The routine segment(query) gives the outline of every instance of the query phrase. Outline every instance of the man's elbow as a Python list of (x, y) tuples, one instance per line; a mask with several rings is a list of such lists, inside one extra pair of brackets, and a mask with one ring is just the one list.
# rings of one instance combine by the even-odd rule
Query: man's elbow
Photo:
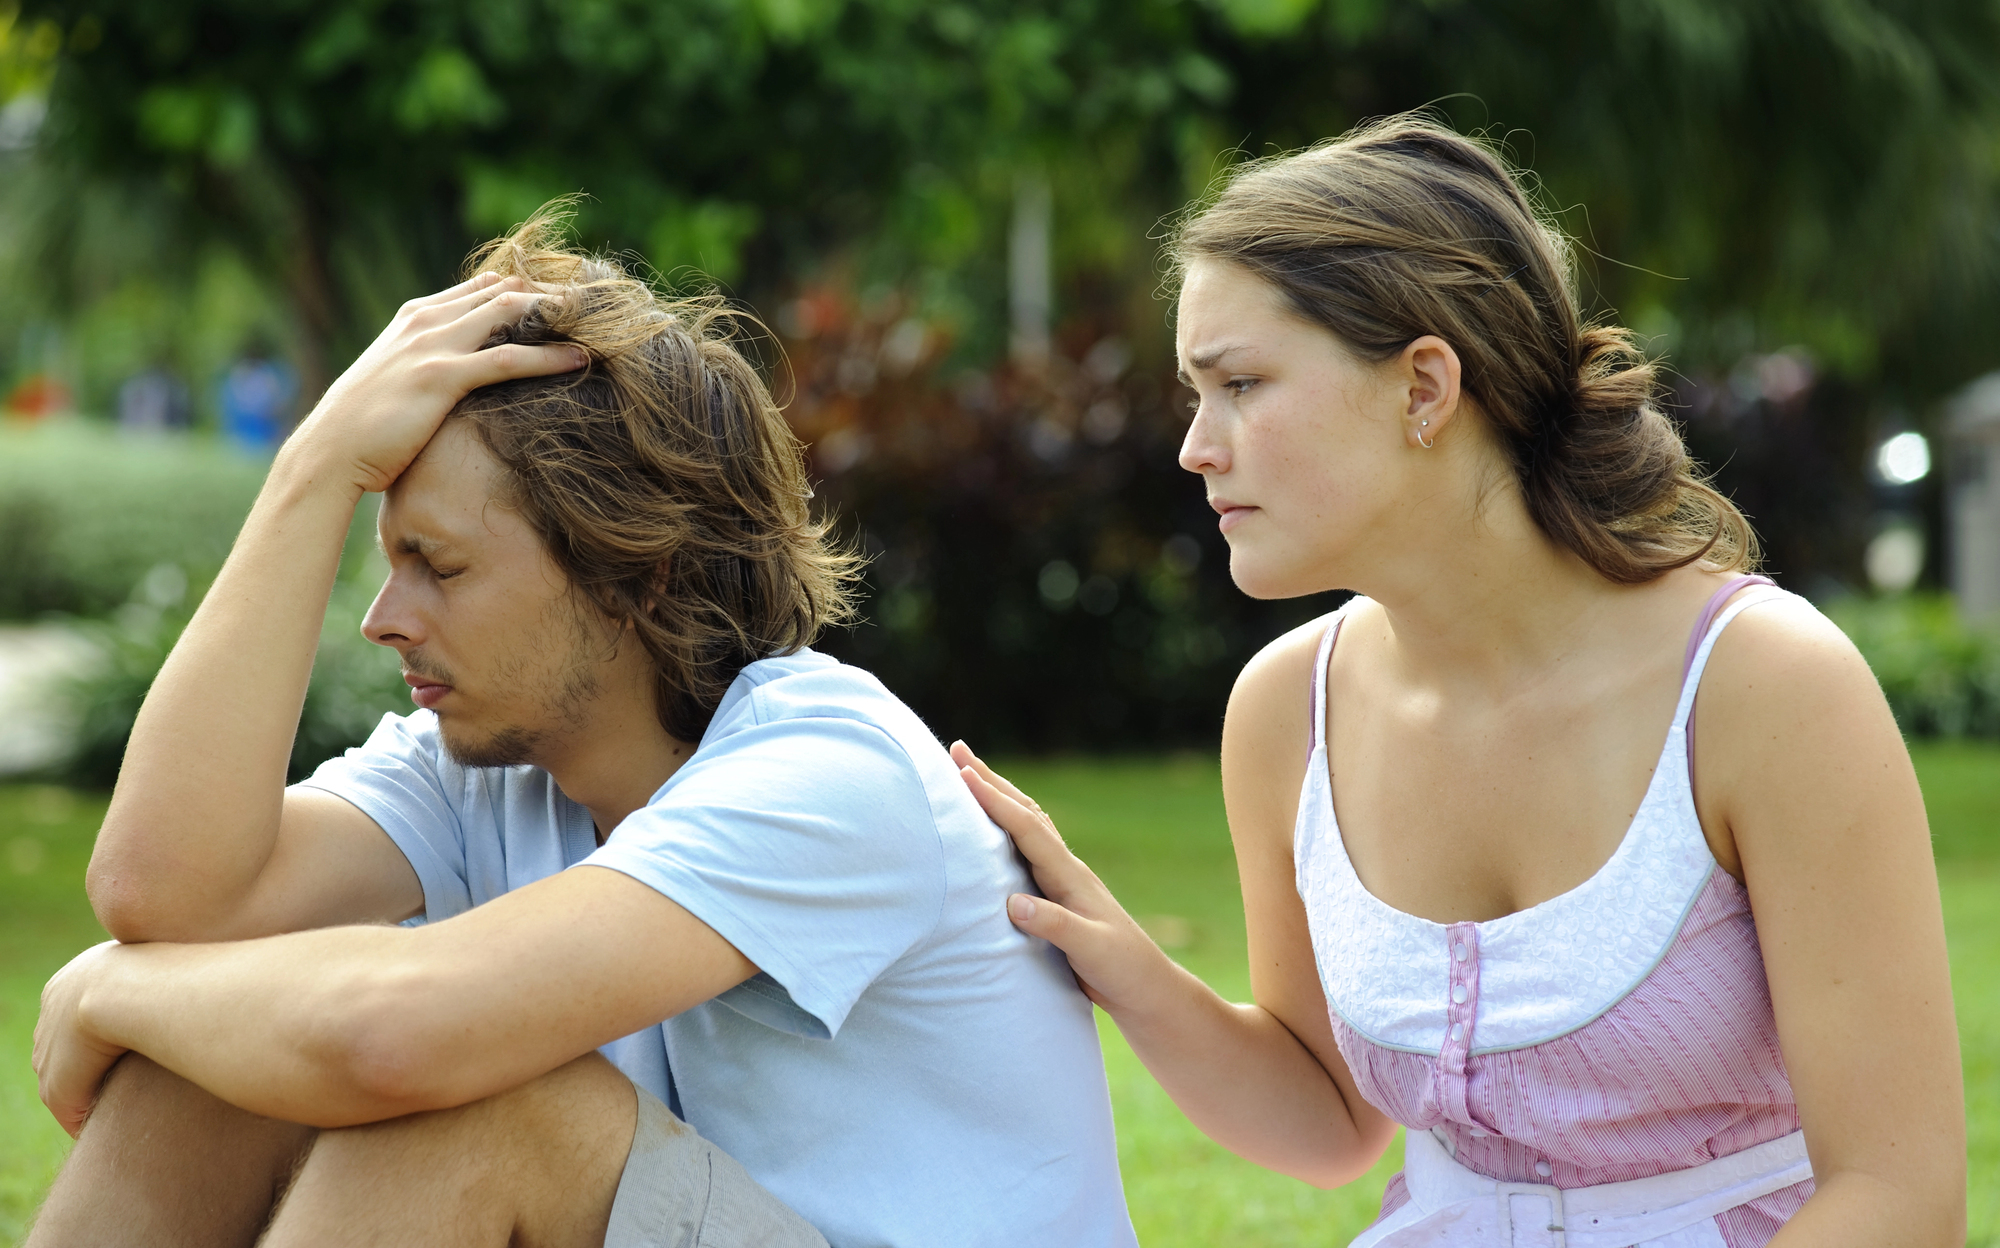
[(160, 905), (156, 890), (146, 887), (138, 872), (122, 869), (118, 862), (104, 862), (94, 855), (86, 873), (85, 892), (98, 922), (113, 939), (129, 944), (186, 939)]

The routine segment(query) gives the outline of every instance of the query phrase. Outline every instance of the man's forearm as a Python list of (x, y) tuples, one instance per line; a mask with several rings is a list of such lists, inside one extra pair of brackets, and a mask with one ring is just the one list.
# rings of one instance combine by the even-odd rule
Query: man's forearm
[(359, 495), (352, 487), (281, 454), (216, 581), (160, 672), (137, 717), (113, 799), (93, 854), (88, 887), (101, 921), (123, 940), (204, 939), (216, 934), (202, 926), (228, 912), (255, 880), (275, 845), (288, 761), (340, 553)]
[(381, 1120), (431, 1106), (414, 1104), (383, 1075), (396, 1067), (394, 1056), (375, 1051), (393, 1028), (395, 968), (415, 933), (399, 927), (325, 929), (275, 938), (207, 945), (148, 944), (107, 949), (91, 969), (89, 984), (78, 1001), (77, 1020), (91, 1040), (142, 1053), (232, 1104), (265, 1116), (325, 1127)]
[[(469, 1102), (514, 1087), (588, 1051), (707, 1000), (757, 973), (757, 968), (709, 926), (646, 885), (610, 869), (581, 867), (524, 887), (455, 918), (422, 927), (337, 927), (220, 944), (101, 947), (60, 973), (45, 996), (42, 1029), (45, 1043), (65, 1053), (137, 1051), (223, 1099), (257, 1114), (320, 1126), (348, 1125)], [(102, 1066), (66, 1079), (59, 1116), (93, 1095)]]

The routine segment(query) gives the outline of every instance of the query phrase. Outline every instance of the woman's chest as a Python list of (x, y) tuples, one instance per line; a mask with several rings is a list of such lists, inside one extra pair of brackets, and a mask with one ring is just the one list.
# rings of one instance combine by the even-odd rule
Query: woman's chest
[(1608, 714), (1597, 698), (1534, 706), (1474, 708), (1396, 694), (1344, 700), (1328, 735), (1329, 788), (1348, 856), (1367, 891), (1396, 909), (1438, 922), (1483, 921), (1524, 910), (1577, 887), (1615, 854), (1661, 766), (1675, 763), (1662, 748), (1673, 708), (1672, 688), (1643, 700), (1651, 714)]

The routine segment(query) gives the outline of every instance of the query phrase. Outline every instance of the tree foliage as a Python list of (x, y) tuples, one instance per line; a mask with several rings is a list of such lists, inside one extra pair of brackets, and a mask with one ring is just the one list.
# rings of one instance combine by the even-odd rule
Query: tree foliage
[[(1875, 431), (2000, 363), (2000, 8), (1986, 0), (481, 0), (21, 0), (0, 40), (0, 92), (48, 106), (32, 141), (0, 156), (0, 264), (15, 274), (0, 322), (54, 317), (105, 341), (280, 333), (312, 387), (332, 375), (402, 299), (448, 282), (465, 251), (559, 193), (586, 192), (579, 230), (589, 244), (644, 257), (668, 284), (714, 280), (773, 319), (794, 372), (778, 377), (827, 489), (876, 552), (874, 623), (838, 645), (870, 662), (937, 722), (1034, 743), (1205, 738), (1245, 651), (1312, 606), (1253, 604), (1228, 588), (1222, 549), (1170, 455), (1179, 424), (1156, 244), (1161, 226), (1238, 158), (1311, 144), (1368, 117), (1424, 105), (1502, 145), (1532, 171), (1542, 202), (1580, 243), (1582, 291), (1595, 312), (1630, 322), (1675, 366), (1694, 442), (1753, 509), (1781, 572), (1809, 585), (1854, 579), (1871, 500), (1861, 464)], [(1036, 370), (1006, 361), (1008, 214), (1024, 178), (1053, 187), (1057, 358)], [(1763, 387), (1759, 361), (1810, 360), (1804, 387)]]

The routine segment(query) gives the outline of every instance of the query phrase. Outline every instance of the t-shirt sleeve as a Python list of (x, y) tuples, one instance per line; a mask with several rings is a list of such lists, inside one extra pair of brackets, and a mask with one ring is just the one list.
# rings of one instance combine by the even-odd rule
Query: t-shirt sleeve
[(704, 745), (652, 803), (627, 818), (583, 865), (613, 868), (654, 888), (711, 926), (764, 972), (730, 997), (759, 1021), (773, 1021), (756, 999), (779, 988), (818, 1025), (811, 1031), (831, 1038), (867, 986), (936, 928), (944, 900), (943, 848), (920, 775), (902, 747), (882, 729), (860, 720), (819, 716), (752, 725)]
[(458, 770), (444, 757), (434, 715), (422, 713), (409, 716), (385, 715), (365, 743), (321, 764), (312, 775), (294, 787), (319, 789), (346, 800), (374, 820), (406, 856), (421, 881), (425, 899), (425, 921), (435, 922), (472, 908), (462, 823), (449, 795)]

